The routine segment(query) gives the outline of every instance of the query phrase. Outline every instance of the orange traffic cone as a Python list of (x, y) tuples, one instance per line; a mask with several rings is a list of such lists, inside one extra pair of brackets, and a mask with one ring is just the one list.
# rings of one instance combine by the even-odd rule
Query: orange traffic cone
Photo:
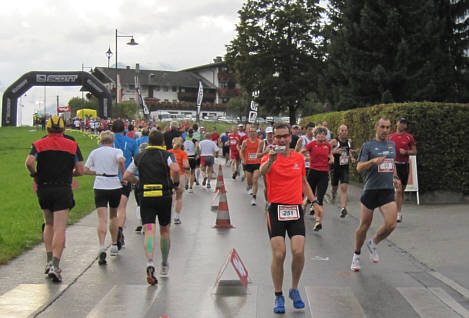
[(216, 223), (213, 228), (231, 228), (235, 226), (231, 225), (229, 212), (228, 207), (226, 192), (224, 185), (222, 185), (220, 190), (219, 193), (220, 198), (217, 212), (217, 216)]

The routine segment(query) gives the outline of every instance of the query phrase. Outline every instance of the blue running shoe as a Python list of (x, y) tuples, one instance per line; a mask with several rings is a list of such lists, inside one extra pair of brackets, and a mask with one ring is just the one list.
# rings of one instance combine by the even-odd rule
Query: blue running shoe
[(299, 309), (304, 308), (305, 306), (304, 302), (302, 300), (299, 292), (298, 289), (290, 289), (289, 292), (289, 298), (293, 300), (293, 302), (294, 308)]
[(276, 296), (275, 301), (274, 313), (285, 313), (285, 304), (284, 306), (285, 301), (284, 296)]

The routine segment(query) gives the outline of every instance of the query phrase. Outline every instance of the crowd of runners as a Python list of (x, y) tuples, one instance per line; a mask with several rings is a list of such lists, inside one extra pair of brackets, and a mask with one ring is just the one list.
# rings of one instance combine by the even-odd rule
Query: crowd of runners
[[(182, 205), (194, 191), (199, 191), (203, 187), (211, 189), (216, 159), (227, 167), (231, 167), (231, 178), (245, 183), (248, 201), (253, 206), (258, 205), (258, 195), (264, 195), (267, 227), (272, 249), (271, 271), (275, 293), (274, 313), (285, 313), (285, 302), (282, 291), (284, 262), (286, 254), (285, 235), (289, 235), (292, 255), (292, 285), (288, 294), (295, 308), (304, 308), (304, 303), (297, 288), (304, 265), (305, 225), (304, 220), (306, 212), (314, 218), (313, 231), (323, 231), (324, 201), (338, 202), (338, 209), (334, 217), (346, 218), (347, 214), (347, 189), (351, 164), (356, 164), (356, 170), (364, 177), (365, 183), (361, 199), (361, 220), (356, 232), (351, 271), (360, 271), (361, 248), (365, 244), (373, 262), (380, 262), (376, 246), (388, 236), (402, 219), (402, 203), (409, 172), (409, 156), (417, 153), (415, 139), (407, 131), (407, 120), (399, 117), (395, 123), (395, 132), (391, 134), (392, 121), (382, 117), (374, 124), (375, 138), (361, 145), (352, 144), (346, 125), (340, 125), (336, 132), (331, 132), (326, 121), (320, 124), (308, 123), (303, 127), (281, 123), (266, 127), (233, 125), (230, 131), (217, 132), (215, 127), (211, 132), (196, 124), (171, 122), (166, 129), (142, 122), (133, 123), (117, 120), (99, 134), (100, 146), (91, 152), (85, 162), (76, 141), (64, 134), (64, 121), (54, 115), (47, 123), (48, 136), (35, 142), (26, 160), (26, 166), (38, 186), (38, 199), (45, 219), (44, 238), (47, 258), (45, 272), (55, 283), (63, 280), (59, 264), (63, 249), (68, 214), (74, 203), (71, 185), (72, 176), (95, 175), (94, 195), (98, 218), (97, 232), (99, 245), (97, 256), (99, 266), (107, 263), (106, 233), (109, 228), (111, 239), (110, 257), (116, 257), (125, 244), (124, 230), (127, 216), (127, 203), (130, 195), (135, 195), (137, 206), (137, 216), (141, 223), (134, 231), (144, 234), (144, 250), (147, 263), (146, 274), (148, 284), (157, 285), (157, 276), (164, 277), (169, 275), (170, 223), (180, 226), (183, 222)], [(376, 207), (381, 213), (385, 221), (372, 239), (365, 241)], [(161, 253), (161, 263), (157, 272), (154, 260), (154, 251), (159, 244)], [(157, 225), (160, 233), (160, 244), (153, 241)]]

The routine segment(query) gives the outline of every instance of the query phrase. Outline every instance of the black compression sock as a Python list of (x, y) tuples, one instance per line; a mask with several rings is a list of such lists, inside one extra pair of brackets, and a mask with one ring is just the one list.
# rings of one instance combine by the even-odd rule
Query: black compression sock
[(357, 255), (360, 255), (361, 251), (360, 250), (358, 251), (353, 252)]
[(279, 292), (275, 292), (275, 296), (282, 296), (283, 294), (283, 292), (281, 291)]

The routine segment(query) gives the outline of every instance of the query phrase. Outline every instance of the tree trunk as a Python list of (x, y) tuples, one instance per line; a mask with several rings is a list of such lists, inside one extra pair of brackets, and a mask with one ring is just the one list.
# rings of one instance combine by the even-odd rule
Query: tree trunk
[(289, 105), (289, 113), (290, 121), (290, 125), (292, 125), (296, 124), (296, 113), (297, 105)]

